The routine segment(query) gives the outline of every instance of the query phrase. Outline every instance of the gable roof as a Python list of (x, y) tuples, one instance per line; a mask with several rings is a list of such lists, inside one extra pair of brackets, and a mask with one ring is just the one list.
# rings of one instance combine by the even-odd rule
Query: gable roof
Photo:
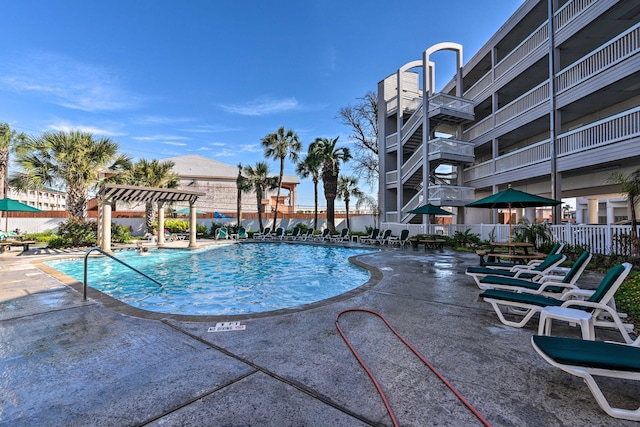
[[(236, 180), (238, 172), (237, 166), (221, 162), (195, 154), (181, 156), (163, 159), (163, 161), (171, 161), (174, 163), (173, 172), (181, 177), (188, 178), (223, 178)], [(283, 183), (299, 184), (300, 180), (297, 176), (283, 175)]]

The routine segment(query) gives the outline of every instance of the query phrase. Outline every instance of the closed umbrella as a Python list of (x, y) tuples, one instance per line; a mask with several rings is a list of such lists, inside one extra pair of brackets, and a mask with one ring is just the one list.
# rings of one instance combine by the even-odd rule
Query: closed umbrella
[[(468, 207), (472, 207), (496, 209), (509, 209), (509, 218), (511, 218), (511, 210), (514, 208), (519, 208), (536, 207), (560, 205), (562, 202), (557, 200), (539, 196), (510, 188), (481, 199), (477, 200), (466, 205)], [(510, 219), (509, 224), (509, 243), (511, 243), (511, 233), (512, 225)]]
[[(41, 210), (18, 201), (10, 198), (4, 198), (0, 200), (0, 211), (7, 212), (41, 212)], [(5, 230), (8, 231), (8, 216), (6, 216), (5, 225)]]

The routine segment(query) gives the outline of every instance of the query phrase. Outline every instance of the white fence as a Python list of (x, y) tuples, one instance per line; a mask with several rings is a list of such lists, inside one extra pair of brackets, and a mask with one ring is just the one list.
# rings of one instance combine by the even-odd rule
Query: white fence
[[(581, 246), (593, 253), (606, 254), (627, 254), (629, 249), (628, 245), (631, 229), (631, 225), (576, 225), (569, 223), (561, 225), (549, 225), (554, 241), (559, 241), (574, 246)], [(394, 234), (400, 234), (401, 230), (410, 229), (410, 235), (423, 234), (434, 234), (452, 237), (456, 231), (463, 232), (469, 229), (471, 233), (479, 235), (482, 240), (508, 241), (511, 226), (502, 224), (473, 224), (469, 225), (459, 224), (412, 224), (382, 223), (382, 229), (392, 228)], [(637, 231), (640, 236), (640, 226)]]
[[(559, 241), (571, 245), (578, 245), (589, 249), (592, 253), (607, 254), (625, 254), (628, 249), (628, 239), (631, 229), (631, 225), (576, 225), (568, 223), (564, 225), (549, 225), (554, 241)], [(372, 215), (362, 215), (350, 218), (351, 230), (365, 232), (367, 227), (377, 227), (381, 229), (391, 229), (394, 235), (400, 235), (402, 230), (409, 229), (410, 235), (425, 234), (434, 234), (452, 237), (456, 231), (464, 232), (469, 229), (471, 233), (479, 235), (482, 240), (507, 241), (509, 236), (509, 225), (499, 224), (473, 224), (469, 225), (459, 224), (418, 224), (380, 223), (376, 221)], [(19, 229), (25, 232), (34, 233), (57, 229), (58, 224), (66, 220), (61, 218), (9, 218), (8, 226), (9, 230)], [(113, 218), (114, 223), (130, 226), (136, 236), (144, 234), (144, 218)], [(291, 230), (297, 223), (305, 223), (308, 227), (313, 227), (313, 220), (280, 220), (277, 225)], [(210, 227), (212, 222), (224, 225), (225, 219), (199, 219), (198, 224)], [(245, 220), (243, 225), (254, 232), (259, 229), (257, 220)], [(337, 230), (346, 227), (346, 222), (343, 218), (335, 223)], [(263, 226), (272, 226), (272, 219), (264, 218)], [(320, 228), (326, 228), (326, 220), (320, 219)], [(235, 223), (235, 218), (225, 222), (231, 224)], [(4, 217), (0, 228), (4, 228)], [(640, 226), (638, 232), (640, 236)]]

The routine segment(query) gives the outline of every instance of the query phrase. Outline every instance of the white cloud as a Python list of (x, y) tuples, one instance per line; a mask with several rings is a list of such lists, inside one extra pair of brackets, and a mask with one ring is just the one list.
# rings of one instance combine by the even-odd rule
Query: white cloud
[(149, 136), (140, 136), (131, 138), (134, 140), (141, 141), (159, 141), (157, 142), (166, 141), (178, 141), (189, 140), (190, 138), (174, 135), (153, 135)]
[(267, 97), (262, 97), (243, 104), (220, 104), (220, 107), (226, 111), (231, 113), (249, 116), (261, 116), (280, 113), (288, 111), (300, 109), (301, 107), (297, 100), (293, 97), (280, 99), (274, 99)]
[(119, 132), (112, 130), (107, 129), (94, 126), (83, 125), (77, 124), (72, 124), (63, 120), (62, 122), (51, 124), (47, 126), (47, 131), (62, 132), (66, 132), (77, 131), (84, 132), (107, 137), (113, 137), (126, 135), (126, 133)]
[(82, 62), (70, 57), (54, 53), (37, 52), (26, 53), (18, 60), (0, 67), (0, 86), (18, 92), (35, 92), (43, 96), (46, 101), (68, 108), (92, 112), (97, 111), (108, 111), (130, 109), (140, 104), (142, 100), (140, 96), (129, 92), (122, 85), (119, 72), (105, 67)]

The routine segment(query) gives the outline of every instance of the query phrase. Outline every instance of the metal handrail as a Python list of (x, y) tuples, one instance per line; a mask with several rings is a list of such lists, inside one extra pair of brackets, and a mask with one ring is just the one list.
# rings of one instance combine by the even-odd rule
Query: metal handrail
[(83, 300), (86, 301), (87, 299), (87, 269), (88, 257), (91, 252), (97, 251), (127, 267), (159, 285), (163, 287), (163, 284), (154, 279), (149, 276), (110, 254), (98, 247), (94, 247), (87, 250), (84, 257), (83, 295)]

